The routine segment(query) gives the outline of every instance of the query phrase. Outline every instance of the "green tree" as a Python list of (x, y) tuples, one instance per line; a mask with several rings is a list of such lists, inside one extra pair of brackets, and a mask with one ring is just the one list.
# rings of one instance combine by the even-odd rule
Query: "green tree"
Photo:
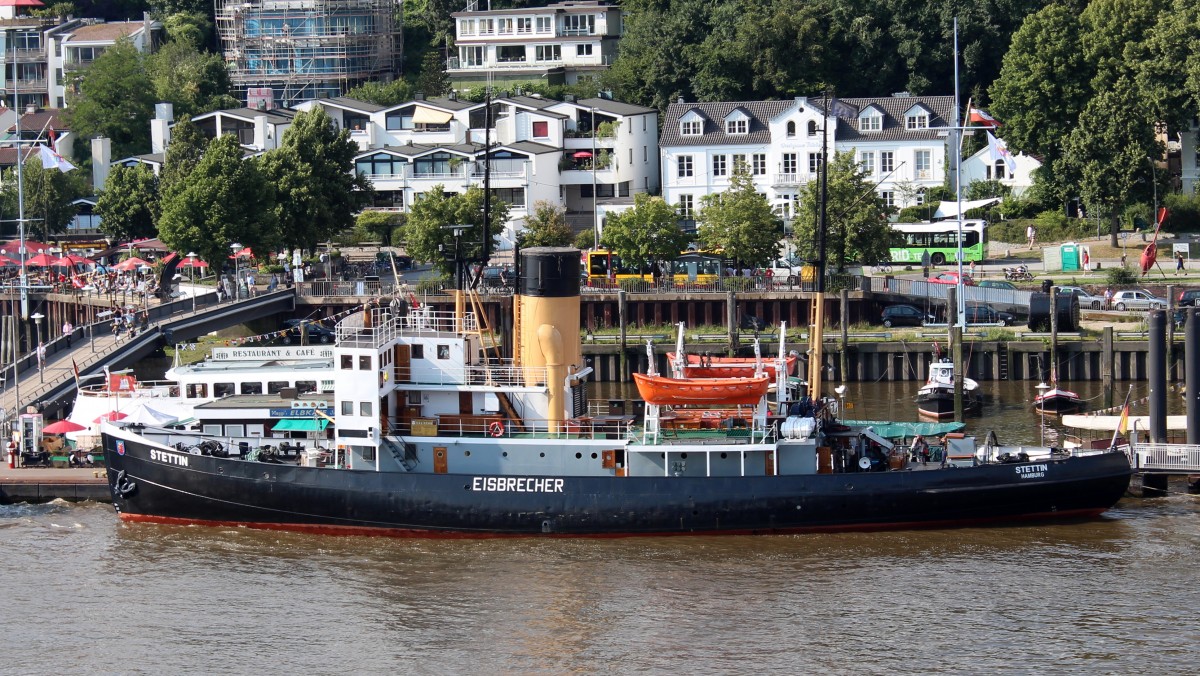
[(186, 185), (187, 178), (202, 159), (209, 141), (200, 128), (191, 123), (189, 119), (183, 119), (172, 128), (172, 136), (165, 153), (165, 158), (159, 179), (159, 194), (164, 201), (178, 189)]
[(993, 102), (991, 112), (1004, 123), (1003, 134), (1010, 148), (1023, 151), (1044, 158), (1042, 177), (1053, 184), (1052, 164), (1063, 154), (1062, 142), (1076, 125), (1080, 114), (1092, 94), (1090, 82), (1094, 68), (1083, 58), (1078, 15), (1062, 5), (1052, 4), (1027, 18), (1015, 35), (1004, 57), (1000, 75), (988, 90)]
[(217, 54), (201, 51), (191, 37), (173, 40), (164, 45), (155, 53), (145, 58), (145, 66), (152, 85), (156, 101), (172, 102), (176, 119), (187, 119), (195, 115), (223, 108), (238, 107), (238, 100), (229, 95), (230, 80), (223, 58)]
[(1132, 81), (1122, 77), (1111, 90), (1100, 93), (1088, 103), (1080, 117), (1078, 125), (1065, 140), (1065, 155), (1058, 163), (1058, 173), (1077, 183), (1086, 205), (1098, 213), (1107, 213), (1110, 218), (1110, 245), (1118, 246), (1119, 217), (1122, 210), (1139, 189), (1148, 192), (1151, 179), (1150, 157), (1162, 157), (1163, 151), (1155, 136), (1154, 123), (1147, 103), (1140, 98)]
[(415, 88), (429, 97), (441, 96), (449, 90), (449, 81), (442, 62), (440, 50), (430, 49), (423, 57), (419, 76), (416, 82)]
[[(63, 232), (77, 213), (77, 207), (72, 202), (88, 193), (89, 186), (81, 171), (75, 170), (65, 173), (56, 168), (44, 169), (37, 153), (32, 153), (23, 166), (22, 175), (24, 187), (24, 217), (33, 221), (28, 227), (30, 233), (40, 233), (44, 241), (48, 241), (50, 234)], [(12, 219), (16, 219), (18, 212), (18, 185), (16, 167), (5, 171), (2, 190), (5, 212)]]
[(405, 223), (407, 215), (403, 213), (371, 210), (366, 210), (357, 215), (354, 229), (356, 237), (361, 241), (379, 241), (384, 246), (393, 246), (393, 234)]
[[(406, 245), (406, 250), (415, 260), (431, 262), (444, 273), (453, 273), (456, 245), (463, 259), (474, 261), (482, 259), (483, 223), (483, 189), (474, 185), (462, 194), (446, 194), (442, 185), (436, 185), (410, 207), (406, 222), (400, 230)], [(490, 251), (495, 251), (499, 235), (508, 219), (509, 206), (502, 201), (492, 200), (488, 233), (491, 240)], [(468, 226), (456, 240), (452, 225)]]
[(147, 164), (139, 164), (133, 167), (117, 166), (112, 169), (97, 199), (96, 212), (100, 217), (103, 231), (117, 241), (127, 241), (135, 239), (154, 237), (157, 232), (156, 225), (159, 214), (158, 178)]
[[(828, 265), (839, 270), (851, 263), (871, 264), (889, 260), (889, 249), (896, 243), (896, 235), (891, 229), (884, 215), (884, 206), (876, 194), (874, 182), (866, 179), (852, 152), (836, 153), (829, 167), (826, 207), (826, 258)], [(794, 225), (798, 251), (807, 254), (806, 258), (815, 259), (817, 252), (816, 230), (819, 218), (820, 200), (820, 181), (810, 181), (801, 190), (800, 211)]]
[[(524, 229), (518, 236), (518, 243), (521, 248), (532, 247), (551, 247), (570, 246), (574, 241), (575, 235), (566, 218), (565, 208), (543, 200), (536, 203), (532, 214), (526, 218)], [(588, 232), (589, 236), (595, 236)]]
[(660, 197), (653, 197), (645, 193), (636, 193), (633, 208), (609, 215), (601, 235), (601, 245), (614, 253), (625, 263), (637, 267), (644, 272), (652, 271), (660, 262), (673, 260), (687, 247), (690, 238), (678, 226), (679, 217), (675, 210)]
[(1159, 22), (1151, 29), (1146, 42), (1147, 57), (1138, 63), (1137, 79), (1139, 90), (1150, 107), (1154, 117), (1168, 124), (1172, 130), (1185, 126), (1189, 117), (1200, 108), (1200, 51), (1197, 47), (1196, 36), (1200, 31), (1200, 4), (1189, 0), (1175, 0), (1170, 10), (1162, 13)]
[(114, 154), (119, 157), (143, 153), (149, 150), (150, 137), (147, 132), (155, 101), (155, 96), (143, 55), (127, 40), (122, 39), (112, 46), (85, 68), (78, 83), (78, 94), (68, 94), (69, 106), (66, 111), (70, 127), (79, 140), (102, 136), (111, 139)]
[(346, 96), (353, 99), (383, 106), (390, 106), (412, 100), (413, 88), (410, 83), (402, 79), (398, 79), (391, 82), (366, 82), (350, 90)]
[(1164, 0), (1092, 0), (1079, 17), (1082, 26), (1081, 43), (1084, 58), (1093, 70), (1093, 89), (1099, 92), (1111, 86), (1121, 77), (1133, 77), (1140, 64), (1148, 59), (1147, 37), (1157, 20), (1162, 8)]
[(699, 238), (706, 248), (721, 250), (724, 257), (738, 261), (738, 267), (764, 265), (778, 258), (783, 230), (781, 222), (772, 211), (765, 197), (758, 193), (747, 168), (742, 162), (735, 166), (730, 188), (726, 192), (705, 195), (701, 201), (703, 205), (698, 215)]
[(274, 248), (279, 241), (274, 211), (275, 191), (260, 170), (256, 160), (245, 158), (235, 135), (223, 135), (210, 143), (202, 158), (185, 180), (168, 195), (163, 195), (162, 214), (159, 223), (159, 238), (174, 251), (193, 251), (217, 270), (221, 269), (230, 255), (230, 245), (236, 243), (252, 248), (261, 254)]
[(354, 214), (369, 202), (372, 188), (365, 176), (354, 171), (354, 157), (360, 149), (350, 138), (350, 132), (344, 129), (339, 131), (321, 107), (295, 115), (289, 128), (284, 133), (279, 147), (264, 154), (261, 159), (262, 171), (276, 188), (275, 216), (279, 224), (283, 243), (290, 247), (314, 248), (317, 243), (354, 226)]
[[(187, 41), (199, 46), (210, 44), (213, 36), (213, 21), (211, 15), (199, 12), (181, 11), (165, 15), (162, 21), (169, 40), (174, 41)], [(212, 3), (208, 3), (209, 10), (213, 7)]]

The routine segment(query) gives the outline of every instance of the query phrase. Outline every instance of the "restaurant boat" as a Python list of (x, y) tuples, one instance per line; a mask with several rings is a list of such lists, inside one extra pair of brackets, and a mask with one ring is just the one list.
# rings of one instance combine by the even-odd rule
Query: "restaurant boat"
[(270, 439), (229, 440), (192, 432), (104, 423), (103, 441), (113, 504), (122, 520), (177, 524), (231, 525), (337, 534), (468, 537), (795, 533), (814, 531), (934, 527), (1040, 519), (1074, 519), (1099, 515), (1123, 497), (1131, 469), (1124, 453), (1103, 451), (1068, 453), (1047, 449), (1041, 457), (969, 455), (972, 438), (955, 439), (958, 461), (918, 465), (874, 430), (835, 419), (828, 399), (789, 401), (786, 386), (742, 409), (746, 426), (718, 425), (679, 433), (662, 424), (674, 411), (649, 401), (640, 417), (596, 414), (586, 399), (589, 374), (580, 347), (579, 255), (576, 249), (534, 248), (522, 250), (510, 356), (498, 355), (461, 294), (452, 312), (379, 303), (338, 323), (334, 348), (332, 437), (326, 450), (308, 449), (294, 462), (265, 461), (259, 447)]

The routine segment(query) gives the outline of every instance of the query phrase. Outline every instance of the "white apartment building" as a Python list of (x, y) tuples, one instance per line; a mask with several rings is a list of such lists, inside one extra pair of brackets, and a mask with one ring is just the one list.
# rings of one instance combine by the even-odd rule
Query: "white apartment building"
[(544, 79), (547, 84), (575, 84), (579, 78), (606, 69), (616, 56), (617, 43), (622, 32), (620, 8), (604, 0), (572, 0), (543, 7), (499, 10), (472, 9), (451, 14), (455, 21), (457, 55), (448, 60), (447, 73), (455, 87), (461, 88), (491, 80), (494, 84), (503, 85)]
[(661, 142), (663, 196), (686, 219), (692, 219), (701, 206), (701, 197), (728, 190), (735, 165), (745, 164), (759, 190), (785, 219), (792, 218), (801, 187), (818, 176), (822, 146), (822, 129), (828, 120), (829, 133), (825, 138), (831, 152), (853, 152), (884, 203), (898, 208), (924, 202), (924, 191), (953, 179), (947, 175), (947, 147), (953, 140), (954, 97), (941, 96), (925, 97), (898, 95), (893, 97), (832, 99), (828, 119), (821, 99), (800, 97), (790, 101), (766, 101), (670, 104), (666, 113)]
[(964, 192), (971, 183), (977, 181), (996, 181), (1011, 188), (1014, 196), (1019, 196), (1033, 185), (1033, 171), (1042, 165), (1036, 158), (1020, 152), (1013, 155), (1016, 166), (1015, 170), (1010, 171), (1004, 160), (992, 160), (989, 149), (985, 147), (962, 161), (962, 184)]
[[(490, 184), (494, 195), (510, 205), (509, 225), (502, 237), (502, 246), (512, 245), (526, 217), (540, 200), (565, 207), (576, 228), (589, 228), (600, 219), (597, 213), (631, 202), (633, 193), (658, 191), (657, 111), (605, 99), (558, 101), (532, 96), (510, 96), (493, 100), (489, 117), (484, 102), (463, 101), (453, 97), (415, 100), (384, 107), (343, 98), (317, 99), (296, 106), (302, 110), (321, 106), (340, 128), (347, 129), (363, 151), (356, 159), (357, 168), (371, 180), (375, 190), (374, 208), (403, 211), (438, 184), (447, 192), (459, 193), (483, 184), (485, 163), (490, 160)], [(485, 152), (485, 139), (491, 143), (490, 153)]]

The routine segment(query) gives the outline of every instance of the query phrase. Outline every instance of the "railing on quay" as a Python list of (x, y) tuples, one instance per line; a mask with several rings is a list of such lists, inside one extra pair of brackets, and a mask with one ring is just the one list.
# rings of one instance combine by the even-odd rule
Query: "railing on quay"
[[(948, 296), (949, 289), (955, 288), (954, 284), (943, 284), (920, 280), (901, 279), (888, 276), (871, 276), (869, 280), (869, 290), (876, 293), (883, 293), (944, 301)], [(972, 286), (964, 286), (965, 301), (969, 303), (978, 303), (1005, 306), (1029, 306), (1032, 291)]]
[(1131, 460), (1135, 471), (1169, 473), (1200, 474), (1200, 445), (1179, 444), (1138, 443), (1131, 446)]

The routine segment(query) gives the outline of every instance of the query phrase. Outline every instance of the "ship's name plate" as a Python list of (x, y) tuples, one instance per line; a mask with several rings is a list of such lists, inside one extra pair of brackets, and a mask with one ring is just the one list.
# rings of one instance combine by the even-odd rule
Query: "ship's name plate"
[(333, 348), (325, 346), (321, 347), (301, 347), (266, 347), (244, 348), (213, 348), (212, 355), (214, 360), (221, 361), (260, 360), (290, 360), (333, 359)]
[(559, 493), (563, 492), (564, 479), (516, 477), (474, 477), (471, 486), (471, 491), (486, 492), (522, 492)]
[(1019, 466), (1015, 468), (1016, 472), (1020, 478), (1025, 479), (1044, 478), (1048, 470), (1048, 465), (1044, 464), (1035, 464), (1029, 465)]
[(166, 452), (155, 449), (150, 449), (150, 456), (151, 460), (168, 464), (176, 465), (185, 467), (189, 467), (189, 460), (188, 456), (179, 454)]

